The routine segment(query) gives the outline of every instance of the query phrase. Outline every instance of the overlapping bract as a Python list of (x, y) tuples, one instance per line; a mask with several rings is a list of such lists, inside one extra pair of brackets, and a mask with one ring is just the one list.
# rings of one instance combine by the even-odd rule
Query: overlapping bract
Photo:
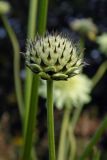
[(66, 37), (61, 36), (63, 35), (53, 34), (46, 34), (46, 35), (42, 37), (38, 36), (37, 35), (34, 41), (29, 40), (27, 44), (27, 50), (25, 54), (26, 65), (35, 73), (40, 75), (42, 79), (46, 79), (61, 80), (66, 80), (71, 77), (80, 73), (81, 69), (83, 65), (83, 62), (81, 54), (82, 54), (80, 50), (73, 44), (73, 42)]

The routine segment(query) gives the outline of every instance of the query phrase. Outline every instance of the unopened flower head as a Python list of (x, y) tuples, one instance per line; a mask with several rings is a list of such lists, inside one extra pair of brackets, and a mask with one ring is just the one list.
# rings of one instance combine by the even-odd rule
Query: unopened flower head
[(29, 40), (27, 44), (27, 50), (25, 54), (26, 65), (35, 73), (40, 75), (40, 77), (47, 80), (47, 79), (60, 80), (67, 80), (67, 79), (80, 73), (82, 66), (83, 66), (82, 53), (79, 49), (79, 47), (76, 47), (72, 41), (67, 38), (67, 36), (65, 37), (60, 34), (61, 35), (56, 34), (52, 33), (54, 34), (46, 34), (43, 36), (36, 36), (35, 40), (33, 41)]
[(8, 2), (0, 1), (0, 14), (4, 14), (9, 12), (10, 10), (10, 6)]
[(79, 33), (83, 36), (87, 36), (89, 39), (94, 40), (95, 40), (97, 32), (98, 32), (97, 26), (94, 24), (91, 18), (85, 18), (87, 19), (84, 18), (82, 19), (77, 19), (70, 23), (70, 27), (75, 31)]
[(99, 45), (99, 47), (102, 53), (104, 53), (107, 57), (107, 33), (103, 33), (103, 34), (97, 37), (96, 41)]
[[(73, 106), (76, 107), (80, 107), (80, 106), (85, 104), (89, 102), (91, 99), (90, 92), (91, 94), (92, 87), (92, 83), (90, 79), (85, 75), (84, 74), (80, 74), (76, 76), (69, 79), (65, 82), (66, 81), (55, 81), (54, 84), (54, 102), (56, 106), (58, 109), (62, 109), (64, 107), (69, 107), (69, 108)], [(46, 98), (46, 89), (45, 84), (46, 84), (43, 80), (39, 90), (39, 93), (41, 96)]]

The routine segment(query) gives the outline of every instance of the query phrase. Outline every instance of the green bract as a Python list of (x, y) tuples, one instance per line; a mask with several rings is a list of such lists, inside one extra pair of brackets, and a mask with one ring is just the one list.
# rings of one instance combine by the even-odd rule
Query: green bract
[(83, 61), (81, 57), (81, 51), (74, 45), (72, 41), (71, 41), (66, 37), (61, 36), (63, 35), (46, 34), (46, 35), (42, 37), (37, 35), (34, 41), (30, 40), (28, 40), (27, 46), (27, 50), (25, 54), (26, 65), (35, 73), (40, 75), (41, 77), (42, 78), (48, 80), (46, 79), (61, 80), (66, 80), (71, 77), (80, 73), (81, 69), (83, 65)]
[(4, 14), (10, 11), (10, 6), (8, 2), (0, 1), (0, 14)]
[[(80, 107), (80, 106), (85, 104), (89, 102), (91, 100), (90, 93), (92, 89), (92, 83), (90, 79), (85, 75), (84, 74), (80, 74), (76, 76), (69, 79), (65, 82), (66, 81), (55, 81), (54, 84), (54, 102), (56, 106), (58, 109), (62, 109), (64, 106), (68, 107), (72, 107), (72, 106), (76, 107)], [(42, 81), (39, 91), (39, 93), (41, 96), (46, 98), (46, 85), (45, 87), (46, 83), (43, 81)]]

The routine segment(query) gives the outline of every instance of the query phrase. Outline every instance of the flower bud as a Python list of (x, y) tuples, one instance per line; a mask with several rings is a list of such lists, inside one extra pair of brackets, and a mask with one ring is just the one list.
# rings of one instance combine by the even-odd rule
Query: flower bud
[(10, 6), (8, 2), (0, 1), (0, 14), (4, 14), (10, 11)]
[(106, 32), (101, 35), (97, 37), (96, 41), (99, 45), (99, 47), (100, 51), (106, 55), (107, 57), (107, 33)]
[(95, 41), (94, 40), (96, 39), (96, 35), (98, 31), (98, 28), (97, 27), (93, 22), (91, 18), (84, 18), (82, 19), (77, 19), (70, 23), (70, 27), (73, 28), (71, 29), (77, 32), (82, 36), (85, 36), (91, 40)]
[(42, 79), (46, 79), (61, 80), (67, 80), (67, 79), (80, 73), (81, 69), (83, 65), (83, 62), (81, 54), (82, 54), (80, 50), (76, 46), (73, 42), (66, 37), (61, 36), (63, 35), (46, 34), (46, 35), (42, 37), (38, 36), (37, 35), (34, 41), (30, 40), (28, 40), (26, 53), (25, 54), (25, 58), (26, 64), (34, 73), (39, 74)]

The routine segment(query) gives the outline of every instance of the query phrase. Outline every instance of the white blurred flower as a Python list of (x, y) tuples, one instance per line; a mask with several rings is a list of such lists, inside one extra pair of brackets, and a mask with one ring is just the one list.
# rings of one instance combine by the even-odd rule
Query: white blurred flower
[[(91, 80), (85, 75), (82, 74), (78, 75), (69, 79), (67, 80), (69, 81), (54, 81), (54, 102), (55, 104), (58, 109), (62, 109), (65, 105), (65, 107), (69, 107), (73, 106), (78, 107), (81, 105), (88, 103), (90, 100), (91, 99), (90, 94), (92, 88), (92, 84)], [(46, 97), (46, 88), (45, 83), (44, 81), (40, 88), (40, 92), (39, 92), (41, 96)]]

